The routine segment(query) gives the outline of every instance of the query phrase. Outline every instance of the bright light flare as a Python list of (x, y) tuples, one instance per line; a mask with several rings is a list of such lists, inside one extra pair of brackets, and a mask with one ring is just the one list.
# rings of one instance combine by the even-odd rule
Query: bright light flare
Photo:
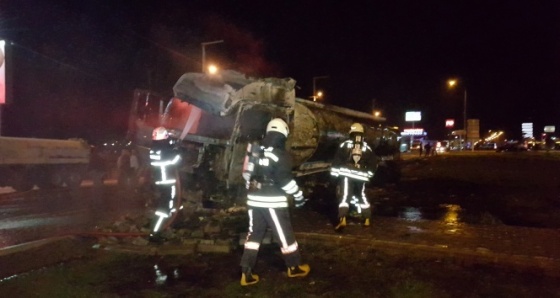
[(218, 67), (215, 65), (211, 64), (210, 66), (209, 64), (207, 71), (208, 69), (208, 73), (212, 75), (217, 73), (218, 71)]
[(452, 88), (457, 85), (457, 80), (453, 79), (449, 79), (451, 80), (447, 80), (449, 81), (447, 82), (449, 87)]

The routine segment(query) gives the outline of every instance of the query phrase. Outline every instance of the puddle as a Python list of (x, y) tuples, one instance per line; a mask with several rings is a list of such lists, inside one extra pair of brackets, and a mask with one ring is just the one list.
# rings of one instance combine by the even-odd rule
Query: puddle
[[(532, 202), (520, 204), (521, 200), (510, 200), (503, 195), (497, 195), (493, 193), (487, 193), (485, 189), (474, 189), (472, 185), (462, 188), (455, 187), (453, 191), (443, 190), (439, 187), (420, 187), (415, 184), (413, 188), (394, 190), (376, 190), (374, 194), (370, 196), (370, 202), (373, 207), (373, 216), (394, 217), (409, 221), (429, 220), (438, 221), (445, 225), (462, 224), (504, 225), (528, 227), (551, 228), (560, 228), (560, 215), (560, 209), (556, 206), (550, 206), (546, 208), (530, 208)], [(333, 218), (336, 217), (338, 202), (334, 195), (334, 190), (316, 189), (310, 199), (310, 205), (317, 211)]]

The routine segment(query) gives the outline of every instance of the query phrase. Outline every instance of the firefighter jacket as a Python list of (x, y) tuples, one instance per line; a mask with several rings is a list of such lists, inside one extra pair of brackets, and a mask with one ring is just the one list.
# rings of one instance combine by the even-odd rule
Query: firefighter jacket
[(331, 167), (331, 175), (337, 177), (342, 176), (361, 181), (368, 182), (373, 176), (377, 166), (377, 159), (370, 146), (365, 141), (361, 142), (356, 142), (352, 138), (341, 143), (333, 160)]
[(165, 140), (153, 141), (150, 150), (150, 163), (156, 170), (156, 182), (155, 180), (156, 185), (168, 185), (175, 184), (176, 178), (170, 172), (169, 168), (173, 167), (178, 165), (181, 158), (180, 154), (175, 148), (173, 141), (165, 139)]
[(263, 151), (256, 167), (258, 167), (258, 175), (253, 176), (247, 196), (247, 204), (249, 207), (272, 208), (284, 208), (288, 207), (287, 195), (293, 195), (296, 200), (303, 199), (302, 193), (294, 179), (292, 172), (291, 159), (288, 153), (284, 148), (286, 139), (282, 134), (274, 132), (269, 132), (265, 137), (262, 147)]

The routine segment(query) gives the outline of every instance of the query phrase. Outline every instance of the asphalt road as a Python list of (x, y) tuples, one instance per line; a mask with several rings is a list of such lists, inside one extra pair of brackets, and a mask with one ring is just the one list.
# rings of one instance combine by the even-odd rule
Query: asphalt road
[(28, 192), (20, 193), (12, 192), (0, 194), (0, 248), (51, 237), (61, 236), (89, 230), (102, 223), (114, 220), (126, 214), (141, 212), (145, 209), (145, 202), (135, 191), (125, 191), (118, 188), (114, 182), (110, 181), (100, 188), (95, 188), (86, 181), (80, 189), (72, 191), (66, 188), (55, 190), (44, 190), (36, 189)]

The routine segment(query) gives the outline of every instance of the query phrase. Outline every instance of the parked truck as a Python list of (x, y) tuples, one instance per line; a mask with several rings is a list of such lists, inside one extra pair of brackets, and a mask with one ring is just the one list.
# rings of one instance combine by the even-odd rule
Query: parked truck
[(366, 141), (371, 144), (379, 158), (381, 175), (375, 175), (378, 182), (394, 182), (400, 178), (398, 167), (395, 161), (399, 159), (398, 134), (396, 130), (384, 124), (385, 119), (374, 115), (341, 107), (323, 104), (295, 97), (295, 80), (288, 78), (251, 78), (234, 71), (225, 71), (217, 75), (186, 73), (175, 83), (173, 97), (169, 99), (146, 90), (136, 90), (130, 113), (128, 139), (139, 147), (145, 156), (150, 145), (152, 132), (155, 127), (164, 126), (172, 138), (178, 139), (183, 155), (182, 175), (183, 187), (200, 187), (209, 193), (225, 190), (234, 192), (245, 185), (241, 175), (248, 144), (263, 139), (267, 122), (277, 116), (286, 120), (290, 128), (287, 146), (292, 158), (294, 174), (301, 179), (311, 179), (328, 178), (331, 162), (339, 143), (348, 136), (348, 132), (352, 123), (359, 122), (365, 126)]
[(89, 161), (90, 147), (84, 140), (78, 139), (61, 140), (57, 139), (24, 138), (16, 137), (0, 137), (0, 186), (10, 186), (17, 191), (24, 191), (31, 190), (35, 185), (42, 189), (66, 186), (74, 188), (79, 187), (86, 172)]

